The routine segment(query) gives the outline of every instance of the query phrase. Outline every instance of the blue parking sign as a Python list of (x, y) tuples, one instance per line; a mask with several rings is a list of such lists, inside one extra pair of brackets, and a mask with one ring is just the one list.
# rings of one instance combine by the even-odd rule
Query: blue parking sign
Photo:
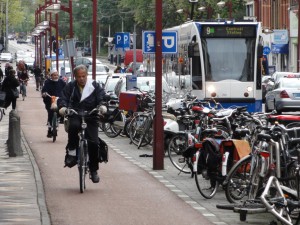
[[(163, 31), (162, 34), (162, 53), (165, 54), (176, 54), (177, 52), (177, 36), (178, 36), (176, 31)], [(148, 54), (155, 53), (156, 43), (156, 38), (155, 31), (143, 31), (143, 39), (142, 43), (143, 45), (142, 49), (144, 54), (150, 53)]]
[(130, 33), (128, 32), (120, 32), (115, 34), (115, 48), (118, 49), (122, 49), (124, 50), (126, 48), (130, 48)]

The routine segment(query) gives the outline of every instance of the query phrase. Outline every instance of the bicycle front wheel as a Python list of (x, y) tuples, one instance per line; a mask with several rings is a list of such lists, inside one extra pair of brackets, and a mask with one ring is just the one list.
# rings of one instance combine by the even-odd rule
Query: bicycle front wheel
[(56, 140), (57, 134), (57, 113), (55, 112), (53, 113), (52, 124), (52, 134), (53, 142), (57, 141)]
[(22, 94), (23, 102), (25, 100), (26, 94), (26, 87), (24, 83), (22, 86)]
[[(207, 169), (201, 169), (203, 170), (198, 169), (198, 170), (195, 174), (195, 179), (197, 188), (200, 193), (204, 198), (209, 199), (213, 198), (217, 191), (217, 189), (219, 185), (219, 183), (215, 178), (217, 175), (218, 174), (214, 174), (207, 171)], [(201, 156), (201, 152), (200, 150), (199, 157), (200, 158)]]
[(184, 173), (191, 173), (191, 171), (189, 167), (186, 162), (186, 158), (184, 158), (182, 154), (186, 148), (187, 144), (186, 145), (187, 141), (186, 136), (185, 134), (177, 134), (171, 138), (168, 147), (168, 155), (172, 164), (180, 171)]
[(87, 170), (86, 163), (87, 165), (86, 161), (85, 152), (87, 152), (87, 142), (85, 141), (80, 141), (78, 156), (79, 158), (79, 162), (78, 166), (79, 174), (80, 192), (83, 193), (86, 187), (85, 184), (86, 168)]

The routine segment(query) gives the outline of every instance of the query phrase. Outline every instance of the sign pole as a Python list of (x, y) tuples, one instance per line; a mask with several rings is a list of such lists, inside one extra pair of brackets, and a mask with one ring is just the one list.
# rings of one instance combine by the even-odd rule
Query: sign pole
[(162, 0), (156, 0), (156, 33), (155, 64), (156, 77), (155, 82), (155, 95), (156, 97), (154, 125), (154, 131), (153, 152), (153, 170), (160, 170), (164, 169), (164, 148), (163, 129), (162, 106)]

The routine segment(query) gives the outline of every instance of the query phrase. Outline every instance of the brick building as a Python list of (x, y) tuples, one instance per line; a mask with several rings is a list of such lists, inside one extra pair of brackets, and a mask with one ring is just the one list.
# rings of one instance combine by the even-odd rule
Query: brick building
[(246, 4), (247, 12), (246, 11), (247, 16), (253, 16), (257, 18), (257, 21), (262, 21), (262, 26), (264, 30), (273, 31), (273, 33), (263, 33), (264, 41), (264, 46), (270, 47), (271, 53), (267, 56), (269, 61), (269, 65), (274, 66), (277, 71), (290, 71), (297, 72), (297, 68), (298, 28), (298, 3), (300, 0), (247, 0)]

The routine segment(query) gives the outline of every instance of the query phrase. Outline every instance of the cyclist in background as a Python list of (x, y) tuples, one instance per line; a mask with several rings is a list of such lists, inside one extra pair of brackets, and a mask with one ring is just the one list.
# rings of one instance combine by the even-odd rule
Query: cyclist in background
[[(75, 80), (68, 83), (64, 89), (61, 97), (58, 101), (58, 105), (60, 109), (59, 112), (61, 115), (65, 115), (66, 109), (71, 108), (77, 111), (90, 111), (95, 108), (99, 106), (103, 100), (105, 93), (103, 88), (95, 81), (87, 79), (87, 67), (84, 65), (80, 65), (75, 68), (73, 72)], [(90, 173), (90, 177), (93, 183), (98, 183), (100, 179), (97, 172), (99, 168), (98, 157), (98, 143), (99, 145), (98, 134), (99, 118), (92, 115), (86, 119), (87, 127), (86, 131), (86, 135), (88, 142), (89, 166)], [(69, 117), (68, 142), (66, 149), (67, 151), (65, 159), (65, 166), (72, 167), (76, 165), (77, 163), (76, 151), (78, 147), (79, 142), (79, 138), (78, 134), (81, 129), (81, 117), (75, 114)]]
[[(20, 93), (25, 96), (27, 95), (26, 92), (26, 89), (27, 83), (29, 79), (28, 70), (27, 72), (26, 66), (24, 61), (20, 60), (18, 63), (17, 71), (18, 69), (17, 75), (20, 82)], [(23, 90), (25, 93), (22, 93)]]
[(59, 79), (59, 75), (57, 70), (55, 69), (54, 69), (50, 71), (50, 78), (46, 80), (42, 89), (42, 95), (44, 104), (48, 114), (48, 118), (47, 122), (48, 128), (47, 136), (48, 138), (52, 138), (52, 130), (51, 128), (53, 115), (55, 111), (51, 110), (51, 97), (47, 96), (49, 95), (52, 96), (61, 97), (63, 88), (65, 87), (66, 83), (61, 79)]

